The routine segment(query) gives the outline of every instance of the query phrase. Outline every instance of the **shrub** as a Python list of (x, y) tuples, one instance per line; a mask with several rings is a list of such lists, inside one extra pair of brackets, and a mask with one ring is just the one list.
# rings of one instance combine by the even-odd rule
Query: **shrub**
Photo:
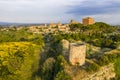
[(55, 78), (55, 80), (72, 80), (72, 77), (69, 75), (63, 70), (59, 72), (58, 73)]
[(108, 57), (104, 55), (105, 56), (101, 56), (98, 58), (98, 62), (97, 63), (101, 66), (102, 66), (106, 65), (110, 63), (110, 61)]
[(95, 72), (99, 70), (100, 66), (99, 65), (95, 63), (92, 63), (88, 65), (87, 70), (89, 72)]

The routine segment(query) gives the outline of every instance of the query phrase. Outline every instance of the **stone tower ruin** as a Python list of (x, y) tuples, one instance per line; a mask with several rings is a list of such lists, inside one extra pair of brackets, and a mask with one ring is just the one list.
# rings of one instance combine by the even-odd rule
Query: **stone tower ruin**
[(70, 43), (69, 56), (69, 61), (70, 61), (72, 65), (83, 65), (85, 63), (86, 49), (86, 45), (82, 44), (74, 43)]
[(80, 65), (80, 66), (84, 64), (85, 63), (86, 51), (86, 45), (82, 43), (70, 43), (70, 42), (66, 40), (62, 40), (62, 44), (63, 48), (62, 51), (63, 49), (62, 53), (66, 60), (68, 61), (73, 65)]

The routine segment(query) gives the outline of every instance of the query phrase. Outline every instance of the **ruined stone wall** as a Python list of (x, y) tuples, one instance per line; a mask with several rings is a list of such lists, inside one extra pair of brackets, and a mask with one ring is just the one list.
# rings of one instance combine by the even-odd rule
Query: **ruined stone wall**
[(72, 43), (70, 43), (69, 56), (69, 61), (70, 61), (72, 65), (78, 65), (76, 64), (80, 65), (83, 65), (85, 63), (86, 49), (86, 45), (82, 44)]
[(68, 59), (69, 55), (69, 41), (68, 41), (64, 39), (61, 41), (62, 47), (62, 54), (67, 61), (70, 59)]
[[(115, 78), (114, 65), (113, 64), (109, 64), (109, 65), (102, 67), (101, 68), (98, 72), (94, 72), (96, 73), (89, 75), (85, 75), (87, 76), (81, 79), (82, 80), (113, 80), (111, 79)], [(75, 80), (76, 80), (76, 79), (75, 78)]]

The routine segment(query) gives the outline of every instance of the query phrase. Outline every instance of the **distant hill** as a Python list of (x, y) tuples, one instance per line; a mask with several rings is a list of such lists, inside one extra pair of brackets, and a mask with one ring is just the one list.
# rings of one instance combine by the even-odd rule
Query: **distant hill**
[(20, 25), (39, 25), (50, 24), (48, 23), (22, 23), (10, 22), (0, 22), (0, 25), (6, 25), (4, 26), (9, 25), (17, 25), (15, 26)]
[(5, 22), (0, 22), (0, 25), (7, 25), (11, 23)]
[(20, 25), (22, 23), (18, 23), (6, 22), (0, 22), (0, 25)]

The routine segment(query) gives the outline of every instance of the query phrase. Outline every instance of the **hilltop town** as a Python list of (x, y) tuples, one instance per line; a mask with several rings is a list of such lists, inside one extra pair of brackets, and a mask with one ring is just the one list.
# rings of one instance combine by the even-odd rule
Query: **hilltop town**
[[(0, 80), (21, 80), (19, 79), (26, 80), (119, 80), (120, 78), (119, 62), (120, 58), (120, 27), (116, 26), (113, 26), (103, 22), (95, 22), (94, 18), (88, 17), (82, 18), (82, 22), (76, 21), (72, 19), (69, 23), (65, 24), (59, 23), (61, 22), (39, 25), (23, 25), (18, 27), (14, 26), (4, 27), (0, 26), (0, 66)], [(20, 78), (16, 77), (19, 76)]]
[[(30, 26), (29, 25), (27, 29), (32, 32), (35, 33), (44, 33), (42, 34), (47, 33), (52, 33), (63, 32), (67, 33), (70, 32), (70, 28), (69, 25), (72, 24), (83, 24), (84, 26), (87, 25), (91, 25), (95, 23), (93, 18), (89, 17), (84, 18), (82, 19), (82, 23), (78, 22), (79, 21), (72, 20), (67, 24), (63, 24), (59, 22), (57, 23), (53, 23), (41, 25), (39, 25), (35, 26), (37, 25)], [(20, 26), (16, 29), (19, 30), (23, 28), (23, 26)], [(6, 30), (4, 29), (6, 28), (2, 29), (2, 30)], [(13, 27), (14, 29), (14, 26)]]

